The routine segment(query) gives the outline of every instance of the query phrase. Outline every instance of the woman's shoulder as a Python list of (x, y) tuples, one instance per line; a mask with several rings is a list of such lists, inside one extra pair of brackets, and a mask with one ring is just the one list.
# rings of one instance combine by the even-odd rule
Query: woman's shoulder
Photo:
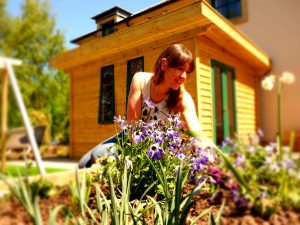
[(136, 74), (135, 72), (134, 79), (140, 80), (149, 79), (152, 77), (152, 73), (148, 72), (137, 72)]
[(135, 72), (134, 78), (133, 76), (132, 82), (139, 85), (141, 90), (143, 90), (145, 86), (147, 86), (146, 84), (151, 80), (152, 74), (153, 73), (145, 72), (137, 72), (136, 74)]
[(192, 105), (194, 105), (194, 102), (192, 97), (189, 92), (184, 89), (182, 92), (182, 103), (184, 107)]

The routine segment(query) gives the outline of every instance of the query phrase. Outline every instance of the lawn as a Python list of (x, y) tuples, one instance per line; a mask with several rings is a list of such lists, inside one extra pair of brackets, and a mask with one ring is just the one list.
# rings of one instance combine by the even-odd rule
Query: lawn
[[(29, 176), (38, 175), (39, 173), (39, 171), (37, 167), (33, 166), (26, 169), (25, 166), (21, 165), (7, 165), (6, 168), (6, 174), (9, 174), (14, 177), (18, 177), (18, 172), (21, 176), (25, 176), (26, 172), (27, 172)], [(65, 171), (70, 170), (67, 168), (58, 168), (46, 167), (45, 169), (46, 173), (53, 173)]]

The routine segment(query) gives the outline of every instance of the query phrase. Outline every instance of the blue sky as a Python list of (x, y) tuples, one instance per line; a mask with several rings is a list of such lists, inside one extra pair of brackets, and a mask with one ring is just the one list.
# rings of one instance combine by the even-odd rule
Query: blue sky
[[(161, 1), (162, 0), (50, 0), (52, 8), (52, 11), (56, 17), (57, 27), (65, 33), (66, 44), (68, 48), (73, 48), (77, 46), (72, 44), (71, 45), (70, 41), (88, 33), (95, 30), (96, 26), (95, 22), (90, 18), (108, 9), (117, 5), (132, 13), (137, 12)], [(20, 12), (20, 5), (23, 4), (24, 0), (8, 0), (8, 10), (11, 14), (17, 16)]]

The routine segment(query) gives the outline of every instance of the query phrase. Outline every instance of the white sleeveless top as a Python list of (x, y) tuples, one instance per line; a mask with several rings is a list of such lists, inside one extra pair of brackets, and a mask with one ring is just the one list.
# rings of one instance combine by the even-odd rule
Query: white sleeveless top
[(171, 112), (167, 109), (167, 105), (166, 101), (168, 97), (168, 96), (164, 99), (158, 103), (155, 103), (151, 101), (150, 92), (150, 88), (152, 73), (143, 72), (139, 72), (134, 76), (139, 76), (142, 82), (141, 88), (142, 94), (141, 118), (144, 122), (147, 122), (153, 119), (154, 120), (167, 118), (170, 113)]

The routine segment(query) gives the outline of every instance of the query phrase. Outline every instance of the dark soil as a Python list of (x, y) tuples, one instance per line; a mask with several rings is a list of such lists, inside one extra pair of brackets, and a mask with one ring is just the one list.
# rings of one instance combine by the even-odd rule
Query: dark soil
[[(195, 218), (204, 210), (212, 206), (212, 213), (216, 215), (223, 199), (222, 196), (227, 198), (222, 217), (222, 225), (300, 225), (300, 215), (294, 211), (285, 209), (279, 210), (275, 213), (267, 220), (265, 220), (257, 216), (253, 216), (250, 210), (246, 210), (242, 212), (232, 204), (228, 195), (226, 197), (226, 191), (224, 191), (216, 198), (212, 199), (211, 196), (206, 193), (201, 193), (196, 196), (193, 201), (193, 206), (189, 213), (189, 218)], [(20, 203), (14, 197), (5, 202), (2, 202), (0, 208), (0, 225), (25, 225), (32, 224), (28, 215)], [(56, 194), (48, 198), (39, 200), (44, 224), (48, 224), (49, 210), (54, 208), (59, 205), (64, 205), (69, 210), (74, 210), (74, 205), (72, 204), (71, 191), (66, 187), (61, 187)], [(199, 225), (208, 225), (208, 216), (203, 217), (196, 223)], [(58, 213), (57, 220), (58, 224), (64, 224), (63, 209), (59, 215)], [(90, 202), (94, 199), (91, 195)], [(188, 190), (191, 187), (187, 187)]]

